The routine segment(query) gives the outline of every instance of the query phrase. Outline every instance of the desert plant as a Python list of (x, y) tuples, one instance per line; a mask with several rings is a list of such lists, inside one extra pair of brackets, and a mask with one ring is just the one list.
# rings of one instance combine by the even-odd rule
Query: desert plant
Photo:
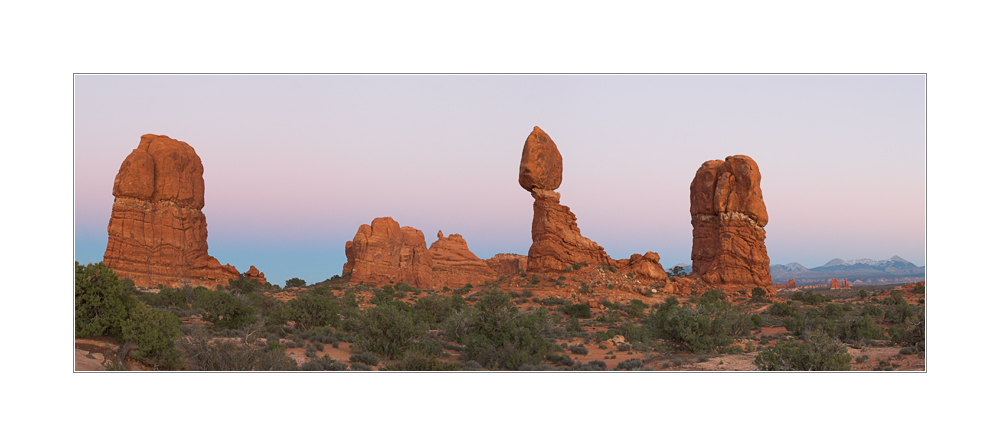
[(561, 310), (569, 316), (574, 318), (587, 319), (591, 318), (591, 311), (589, 305), (585, 304), (568, 304), (561, 307)]
[(852, 357), (847, 352), (847, 347), (822, 332), (815, 331), (806, 333), (804, 342), (779, 342), (776, 346), (763, 348), (753, 362), (759, 371), (787, 371), (791, 370), (814, 371), (849, 370)]
[(140, 303), (130, 311), (129, 318), (122, 327), (122, 336), (126, 341), (135, 343), (140, 358), (146, 358), (173, 370), (178, 364), (179, 352), (174, 344), (180, 335), (180, 320), (170, 312), (153, 308), (148, 305)]
[(308, 293), (289, 300), (285, 305), (285, 313), (289, 321), (295, 322), (296, 326), (306, 330), (316, 327), (329, 326), (338, 327), (340, 322), (337, 304), (328, 298), (319, 294)]
[(75, 266), (75, 337), (85, 337), (106, 334), (121, 340), (122, 328), (126, 322), (132, 309), (138, 305), (138, 301), (133, 294), (126, 293), (124, 285), (113, 271), (102, 263), (81, 265), (77, 262)]
[(355, 342), (359, 349), (373, 352), (394, 359), (401, 356), (421, 331), (414, 322), (412, 313), (406, 311), (395, 305), (383, 305), (370, 308), (363, 312), (360, 328)]
[(301, 279), (296, 277), (297, 278), (293, 278), (286, 280), (285, 284), (285, 288), (296, 287), (302, 287), (306, 285), (305, 281)]

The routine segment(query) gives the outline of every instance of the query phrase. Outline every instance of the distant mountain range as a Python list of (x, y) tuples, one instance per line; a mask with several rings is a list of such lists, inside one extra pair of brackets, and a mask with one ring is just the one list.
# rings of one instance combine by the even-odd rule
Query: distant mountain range
[(829, 282), (830, 278), (845, 279), (858, 285), (867, 284), (871, 285), (882, 284), (914, 282), (924, 280), (925, 267), (920, 267), (898, 256), (885, 260), (860, 259), (852, 260), (845, 260), (836, 258), (819, 267), (807, 268), (798, 263), (791, 263), (783, 265), (770, 265), (772, 279), (776, 282), (785, 282), (793, 277), (798, 285)]

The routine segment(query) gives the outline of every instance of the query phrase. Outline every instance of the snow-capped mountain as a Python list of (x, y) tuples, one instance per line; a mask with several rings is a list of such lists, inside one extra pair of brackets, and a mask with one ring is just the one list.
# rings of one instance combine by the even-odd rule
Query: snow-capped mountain
[(864, 282), (873, 281), (883, 283), (897, 279), (908, 281), (912, 279), (919, 280), (923, 279), (925, 268), (916, 265), (898, 256), (885, 260), (875, 260), (866, 258), (850, 260), (836, 258), (819, 267), (807, 268), (797, 263), (791, 263), (784, 265), (775, 264), (770, 267), (772, 279), (778, 282), (784, 282), (793, 277), (798, 283), (813, 282), (824, 282), (832, 278), (845, 279), (852, 281), (860, 280)]

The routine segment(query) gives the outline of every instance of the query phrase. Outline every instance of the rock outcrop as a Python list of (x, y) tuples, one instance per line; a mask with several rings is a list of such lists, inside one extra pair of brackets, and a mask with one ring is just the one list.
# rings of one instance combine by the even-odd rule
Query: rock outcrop
[(523, 147), (519, 173), (519, 184), (535, 198), (532, 226), (532, 243), (528, 254), (527, 267), (529, 271), (562, 271), (576, 263), (587, 263), (591, 265), (612, 264), (612, 260), (598, 244), (582, 236), (576, 222), (576, 217), (569, 208), (560, 204), (560, 194), (554, 191), (562, 182), (562, 158), (555, 144), (547, 134), (536, 126), (525, 142)]
[(498, 274), (502, 276), (518, 274), (523, 271), (527, 271), (527, 256), (521, 255), (504, 253), (495, 255), (491, 258), (486, 260), (487, 264)]
[(486, 261), (479, 258), (469, 250), (466, 242), (460, 234), (452, 234), (445, 238), (440, 230), (437, 234), (438, 238), (429, 249), (433, 281), (436, 286), (447, 286), (451, 287), (460, 286), (469, 283), (477, 285), (485, 281), (493, 281), (499, 276), (489, 265)]
[(636, 275), (644, 277), (653, 280), (664, 280), (668, 279), (667, 273), (659, 263), (660, 257), (656, 252), (648, 252), (644, 255), (634, 254), (627, 260), (621, 260), (615, 261), (619, 264), (618, 269), (626, 273), (630, 272)]
[(459, 234), (452, 234), (446, 237), (439, 230), (437, 239), (428, 250), (422, 231), (409, 227), (402, 227), (390, 217), (381, 217), (372, 221), (371, 225), (361, 225), (355, 237), (345, 245), (346, 262), (343, 269), (343, 277), (349, 277), (350, 283), (383, 285), (402, 281), (418, 288), (428, 289), (446, 287), (457, 288), (469, 283), (477, 285), (497, 280), (501, 276), (515, 274), (525, 269), (526, 257), (510, 254), (499, 254), (488, 260), (480, 259), (470, 251), (464, 238)]
[(257, 270), (252, 264), (249, 270), (243, 274), (247, 279), (259, 282), (262, 285), (267, 282), (265, 275)]
[(771, 278), (768, 258), (765, 245), (765, 229), (768, 219), (760, 187), (761, 176), (757, 165), (749, 156), (737, 155), (721, 160), (706, 161), (698, 170), (690, 187), (691, 204), (690, 208), (693, 229), (692, 272), (700, 277), (707, 285), (737, 288), (762, 287), (773, 297), (775, 289)]
[(228, 280), (241, 277), (239, 273), (232, 265), (221, 265), (219, 261), (208, 255), (206, 218), (201, 210), (204, 205), (203, 165), (191, 145), (164, 136), (148, 134), (142, 136), (139, 146), (124, 160), (115, 179), (113, 190), (115, 198), (108, 227), (108, 243), (103, 262), (120, 276), (132, 279), (137, 286), (154, 287), (161, 284), (167, 287), (228, 285)]
[(838, 280), (838, 279), (833, 278), (831, 279), (830, 280), (830, 288), (833, 289), (838, 289), (840, 288), (840, 284)]
[(350, 276), (350, 282), (381, 285), (396, 282), (403, 282), (421, 288), (430, 288), (433, 284), (431, 276), (432, 272), (430, 257), (422, 231), (409, 227), (402, 227), (390, 217), (375, 218), (370, 225), (365, 224), (360, 226), (353, 240), (346, 243), (345, 250), (347, 261), (343, 270), (343, 277)]
[(784, 285), (780, 283), (776, 285), (776, 288), (781, 289), (791, 289), (796, 287), (796, 283), (794, 278), (790, 278)]

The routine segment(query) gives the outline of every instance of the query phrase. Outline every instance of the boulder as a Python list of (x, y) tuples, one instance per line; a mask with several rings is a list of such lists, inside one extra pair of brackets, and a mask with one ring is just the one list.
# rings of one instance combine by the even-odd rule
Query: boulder
[[(659, 264), (660, 256), (654, 252), (648, 252), (644, 255), (634, 254), (626, 261), (617, 261), (619, 264), (618, 269), (626, 273), (630, 272), (637, 276), (639, 276), (653, 280), (665, 280), (669, 277), (663, 267)], [(665, 292), (671, 293), (674, 291), (666, 291)]]
[(124, 160), (116, 177), (112, 191), (115, 198), (108, 227), (108, 243), (103, 262), (121, 277), (130, 278), (139, 287), (153, 287), (160, 285), (171, 287), (228, 285), (228, 280), (240, 278), (239, 272), (231, 265), (224, 265), (208, 254), (206, 217), (201, 210), (204, 205), (203, 165), (191, 145), (164, 136), (148, 134), (142, 136), (138, 147)]
[(550, 190), (558, 189), (562, 180), (562, 158), (555, 144), (543, 130), (536, 126), (525, 141), (522, 152), (519, 173), (519, 184), (526, 190), (530, 192), (535, 189)]
[(728, 289), (763, 287), (772, 297), (775, 292), (765, 245), (765, 227), (768, 218), (760, 187), (761, 176), (757, 165), (749, 156), (737, 155), (721, 160), (706, 161), (698, 170), (690, 186), (691, 212), (693, 231), (692, 262), (692, 272), (697, 275), (709, 286), (721, 286)]

